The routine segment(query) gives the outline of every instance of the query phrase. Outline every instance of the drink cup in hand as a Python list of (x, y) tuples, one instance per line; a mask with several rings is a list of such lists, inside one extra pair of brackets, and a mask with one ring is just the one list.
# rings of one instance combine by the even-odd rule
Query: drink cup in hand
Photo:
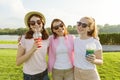
[(86, 49), (86, 56), (91, 55), (89, 54), (94, 54), (94, 50), (90, 49)]
[(41, 42), (42, 44), (42, 40), (41, 33), (37, 32), (36, 31), (33, 35), (35, 43), (36, 42), (38, 46), (38, 48), (42, 47)]
[(41, 47), (43, 46), (41, 44), (42, 40), (39, 36), (38, 38), (34, 38), (34, 40), (37, 44), (39, 49)]
[(86, 47), (86, 56), (91, 55), (89, 54), (94, 54), (95, 50), (95, 46), (96, 48), (95, 44), (87, 44)]

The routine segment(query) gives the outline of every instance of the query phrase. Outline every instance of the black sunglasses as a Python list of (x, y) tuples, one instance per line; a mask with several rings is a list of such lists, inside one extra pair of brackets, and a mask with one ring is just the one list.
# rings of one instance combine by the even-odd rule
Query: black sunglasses
[(62, 28), (63, 28), (63, 24), (61, 22), (61, 24), (54, 26), (53, 25), (53, 29), (58, 30), (60, 26)]
[(86, 28), (88, 25), (88, 24), (80, 22), (77, 22), (77, 26), (82, 26), (82, 28)]
[(34, 26), (36, 22), (39, 26), (41, 24), (41, 20), (36, 20), (38, 21), (29, 21), (29, 24), (33, 26)]

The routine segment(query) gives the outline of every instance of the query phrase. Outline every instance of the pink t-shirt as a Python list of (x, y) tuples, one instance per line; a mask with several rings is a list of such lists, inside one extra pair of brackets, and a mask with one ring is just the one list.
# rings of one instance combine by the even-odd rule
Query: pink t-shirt
[[(43, 72), (47, 67), (46, 59), (46, 55), (49, 42), (48, 40), (42, 40), (42, 47), (37, 49), (34, 54), (30, 57), (30, 59), (25, 62), (24, 63), (23, 68), (23, 72), (27, 74), (31, 74), (32, 75)], [(26, 52), (30, 50), (32, 47), (34, 43), (34, 39), (25, 39), (25, 36), (22, 36), (22, 37), (21, 41), (20, 41), (23, 48), (25, 48), (25, 55), (26, 53)]]

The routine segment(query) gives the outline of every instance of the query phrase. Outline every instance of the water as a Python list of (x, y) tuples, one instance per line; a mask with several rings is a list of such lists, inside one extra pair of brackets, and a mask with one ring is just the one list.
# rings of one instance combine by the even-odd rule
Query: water
[(13, 41), (17, 41), (19, 36), (17, 35), (0, 35), (0, 40), (5, 40), (9, 41), (9, 40)]

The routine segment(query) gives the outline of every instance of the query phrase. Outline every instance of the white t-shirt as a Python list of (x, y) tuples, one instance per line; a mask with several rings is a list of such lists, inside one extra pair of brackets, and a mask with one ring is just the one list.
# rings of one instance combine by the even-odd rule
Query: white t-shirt
[(72, 68), (72, 65), (69, 58), (67, 46), (65, 44), (65, 40), (64, 39), (66, 38), (62, 37), (59, 37), (59, 42), (57, 47), (56, 48), (56, 60), (54, 66), (55, 69), (67, 69)]
[(92, 37), (88, 39), (84, 40), (80, 39), (80, 37), (77, 37), (74, 42), (74, 52), (75, 50), (74, 63), (75, 67), (77, 67), (83, 69), (95, 69), (95, 65), (91, 63), (86, 60), (86, 46), (89, 44), (94, 45), (95, 52), (97, 50), (102, 50), (102, 47), (99, 41), (100, 40), (95, 39)]
[[(31, 59), (28, 59), (25, 63), (24, 61), (23, 70), (24, 73), (33, 75), (39, 73), (43, 72), (47, 67), (46, 60), (46, 55), (49, 42), (48, 40), (42, 40), (42, 47), (38, 48), (35, 52), (30, 58)], [(34, 39), (25, 39), (25, 36), (22, 36), (21, 43), (22, 47), (26, 48), (25, 49), (25, 55), (26, 53), (26, 52), (30, 50), (32, 47), (34, 43)]]

